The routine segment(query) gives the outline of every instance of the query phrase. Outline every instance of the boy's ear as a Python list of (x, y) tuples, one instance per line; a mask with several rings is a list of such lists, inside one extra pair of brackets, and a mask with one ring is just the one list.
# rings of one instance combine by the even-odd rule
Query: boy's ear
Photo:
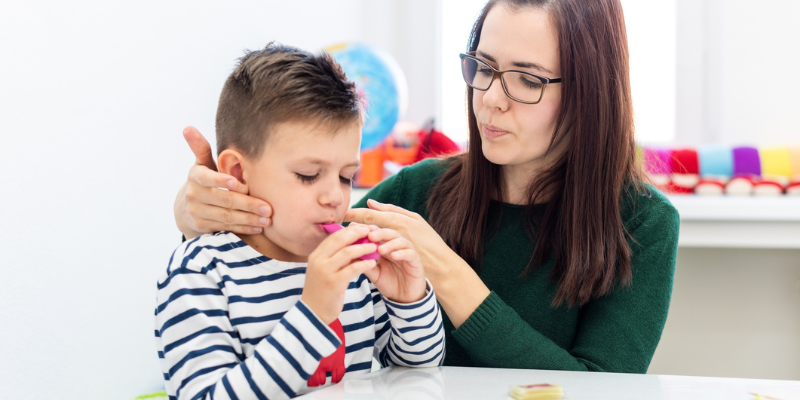
[[(230, 149), (226, 149), (218, 155), (218, 162), (219, 172), (230, 175), (237, 179), (247, 190), (247, 183), (244, 177), (244, 156), (236, 150)], [(250, 193), (248, 189), (246, 193)]]

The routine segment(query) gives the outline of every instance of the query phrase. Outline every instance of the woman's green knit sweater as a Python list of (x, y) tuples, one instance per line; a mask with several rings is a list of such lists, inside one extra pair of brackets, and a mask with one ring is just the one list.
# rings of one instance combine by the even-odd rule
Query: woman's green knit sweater
[[(532, 256), (535, 245), (523, 226), (523, 206), (492, 202), (489, 221), (500, 219), (499, 229), (488, 233), (484, 241), (484, 257), (477, 274), (492, 292), (473, 314), (456, 330), (445, 313), (446, 355), (443, 365), (535, 369), (645, 373), (658, 343), (667, 317), (676, 260), (679, 224), (678, 212), (664, 196), (654, 188), (650, 187), (648, 193), (629, 193), (621, 200), (624, 225), (635, 241), (629, 241), (633, 253), (631, 285), (623, 288), (617, 287), (610, 293), (580, 306), (550, 306), (558, 286), (548, 280), (554, 261), (549, 261), (527, 276), (519, 277)], [(443, 160), (427, 160), (405, 168), (370, 191), (355, 207), (365, 207), (368, 197), (383, 203), (393, 204), (417, 213), (428, 219), (426, 204), (430, 191), (439, 181), (447, 166)]]

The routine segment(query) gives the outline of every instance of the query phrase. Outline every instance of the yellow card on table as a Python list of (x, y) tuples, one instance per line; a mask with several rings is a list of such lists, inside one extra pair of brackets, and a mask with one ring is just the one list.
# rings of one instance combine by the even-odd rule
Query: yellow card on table
[(510, 396), (518, 400), (550, 400), (561, 399), (563, 395), (563, 387), (556, 385), (546, 383), (544, 384), (536, 384), (512, 386), (509, 393)]

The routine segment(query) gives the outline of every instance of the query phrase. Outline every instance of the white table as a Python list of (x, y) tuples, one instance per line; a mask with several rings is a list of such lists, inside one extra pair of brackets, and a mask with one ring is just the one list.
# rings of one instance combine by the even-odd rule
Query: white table
[(800, 400), (800, 381), (789, 381), (699, 377), (583, 372), (505, 369), (449, 367), (427, 368), (405, 368), (394, 367), (384, 369), (297, 397), (302, 399), (329, 400), (487, 400), (495, 399), (502, 400), (513, 399), (507, 395), (510, 386), (521, 384), (551, 383), (563, 386), (565, 391), (564, 399), (577, 400), (749, 400), (756, 398), (748, 393), (753, 392), (785, 400)]

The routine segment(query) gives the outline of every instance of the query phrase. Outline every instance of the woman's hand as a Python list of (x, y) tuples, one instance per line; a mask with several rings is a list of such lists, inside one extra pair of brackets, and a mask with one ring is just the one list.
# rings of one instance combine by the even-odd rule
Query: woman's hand
[(263, 228), (271, 224), (272, 209), (266, 202), (247, 195), (235, 177), (217, 172), (209, 143), (195, 127), (186, 127), (183, 132), (184, 137), (196, 157), (196, 162), (190, 169), (187, 180), (179, 191), (174, 204), (174, 214), (177, 226), (187, 239), (206, 233), (225, 231), (243, 234), (260, 233)]
[(369, 209), (349, 209), (344, 219), (346, 221), (392, 229), (411, 242), (419, 256), (426, 275), (436, 292), (437, 298), (455, 327), (459, 327), (480, 305), (491, 292), (470, 266), (449, 247), (432, 227), (418, 214), (393, 205), (380, 203), (370, 199), (368, 203)]
[(426, 288), (425, 273), (419, 256), (410, 241), (404, 238), (396, 231), (384, 228), (379, 228), (373, 225), (367, 238), (372, 242), (379, 243), (378, 252), (381, 256), (378, 261), (378, 267), (365, 272), (365, 274), (386, 299), (399, 303), (414, 303), (426, 297)]

